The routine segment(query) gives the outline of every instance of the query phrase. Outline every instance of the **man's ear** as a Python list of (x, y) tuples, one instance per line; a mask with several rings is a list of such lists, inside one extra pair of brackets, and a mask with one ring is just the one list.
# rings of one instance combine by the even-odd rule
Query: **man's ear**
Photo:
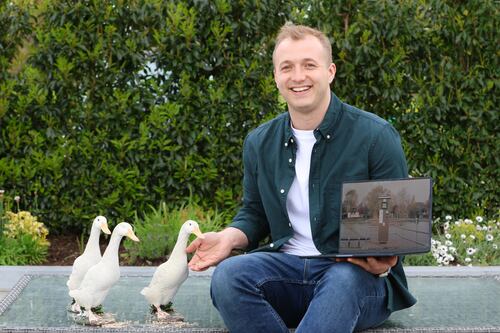
[(328, 68), (329, 74), (329, 83), (331, 84), (333, 81), (335, 77), (336, 71), (336, 65), (333, 63), (331, 63)]

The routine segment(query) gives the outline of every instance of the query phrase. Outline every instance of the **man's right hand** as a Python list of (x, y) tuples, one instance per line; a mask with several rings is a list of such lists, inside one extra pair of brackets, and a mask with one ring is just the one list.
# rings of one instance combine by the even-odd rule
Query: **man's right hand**
[(188, 265), (191, 270), (196, 271), (203, 271), (217, 264), (229, 256), (234, 248), (244, 248), (249, 243), (244, 233), (238, 229), (234, 228), (227, 228), (220, 232), (212, 232), (204, 233), (204, 239), (196, 238), (186, 249), (187, 253), (195, 253)]

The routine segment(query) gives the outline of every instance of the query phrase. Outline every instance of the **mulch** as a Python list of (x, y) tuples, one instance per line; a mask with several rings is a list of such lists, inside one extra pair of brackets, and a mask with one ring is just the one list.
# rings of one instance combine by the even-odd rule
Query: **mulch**
[[(47, 237), (50, 243), (46, 260), (42, 265), (51, 266), (72, 266), (75, 259), (81, 254), (78, 243), (79, 235), (49, 235)], [(138, 259), (135, 263), (130, 263), (120, 256), (120, 265), (125, 266), (131, 265), (138, 266), (157, 266), (166, 261), (166, 258), (160, 258), (153, 260)], [(108, 240), (102, 237), (100, 240), (101, 253), (104, 253)], [(126, 252), (122, 244), (118, 252), (122, 254)]]

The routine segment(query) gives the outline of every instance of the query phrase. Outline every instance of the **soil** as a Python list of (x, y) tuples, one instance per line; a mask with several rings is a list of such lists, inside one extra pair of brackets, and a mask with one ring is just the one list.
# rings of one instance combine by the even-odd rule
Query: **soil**
[[(50, 243), (46, 260), (42, 265), (51, 266), (72, 266), (75, 259), (81, 254), (78, 242), (79, 237), (76, 235), (52, 235), (48, 234), (48, 239)], [(120, 246), (119, 252), (120, 254), (120, 265), (125, 266), (131, 265), (138, 266), (157, 266), (166, 261), (167, 258), (160, 258), (153, 260), (138, 259), (135, 263), (129, 263), (123, 256), (126, 252), (122, 244)], [(101, 237), (100, 241), (101, 253), (104, 253), (108, 240)]]
[(74, 261), (80, 254), (80, 252), (77, 240), (79, 236), (73, 235), (61, 235), (53, 236), (49, 234), (48, 239), (50, 244), (46, 261), (43, 265), (56, 266), (65, 266), (72, 265)]

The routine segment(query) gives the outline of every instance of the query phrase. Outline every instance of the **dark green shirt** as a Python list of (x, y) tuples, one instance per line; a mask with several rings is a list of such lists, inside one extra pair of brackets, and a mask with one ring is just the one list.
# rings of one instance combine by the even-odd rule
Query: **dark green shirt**
[[(408, 175), (406, 162), (399, 135), (390, 123), (375, 115), (361, 110), (342, 102), (332, 93), (330, 103), (326, 114), (320, 125), (314, 132), (316, 142), (312, 151), (309, 180), (310, 225), (315, 246), (323, 254), (337, 253), (339, 238), (339, 224), (341, 204), (341, 183), (348, 180), (388, 179), (403, 178)], [(257, 249), (263, 251), (276, 251), (293, 236), (293, 231), (286, 208), (287, 195), (295, 176), (296, 143), (292, 133), (289, 113), (284, 113), (250, 132), (245, 141), (243, 154), (244, 170), (244, 190), (243, 205), (230, 226), (237, 228), (244, 232), (249, 242), (248, 250), (256, 249), (261, 241), (267, 236), (271, 235), (271, 243)], [(407, 289), (407, 284), (401, 261), (401, 259), (386, 280), (389, 295), (388, 308), (393, 311), (413, 305), (416, 301)]]

